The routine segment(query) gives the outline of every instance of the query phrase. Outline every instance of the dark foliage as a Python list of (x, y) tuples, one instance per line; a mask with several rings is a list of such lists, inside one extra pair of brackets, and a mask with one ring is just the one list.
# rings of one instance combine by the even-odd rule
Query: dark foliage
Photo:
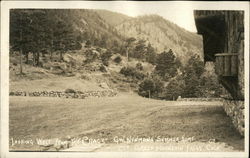
[(73, 89), (67, 89), (66, 88), (65, 93), (75, 93), (77, 92)]
[(140, 62), (136, 64), (136, 68), (137, 70), (142, 71), (143, 69), (142, 62), (141, 64)]
[(117, 64), (121, 63), (122, 59), (120, 56), (116, 56), (118, 57), (115, 57), (114, 62), (118, 63)]
[(163, 82), (157, 77), (148, 77), (142, 81), (139, 85), (138, 94), (144, 97), (151, 98), (158, 98), (159, 94), (162, 92), (163, 86)]
[(103, 72), (107, 72), (107, 70), (105, 66), (103, 65), (100, 66), (100, 71)]
[(136, 69), (137, 68), (131, 67), (123, 67), (120, 71), (120, 73), (127, 77), (131, 77), (135, 79), (142, 80), (145, 76), (145, 74), (144, 74)]
[(181, 65), (180, 61), (177, 59), (171, 49), (167, 52), (165, 51), (158, 55), (156, 63), (155, 72), (160, 76), (166, 81), (173, 77), (177, 75), (178, 69)]
[(105, 66), (108, 66), (109, 65), (109, 61), (112, 55), (112, 52), (108, 50), (109, 51), (105, 51), (107, 52), (101, 54), (101, 58), (102, 62)]

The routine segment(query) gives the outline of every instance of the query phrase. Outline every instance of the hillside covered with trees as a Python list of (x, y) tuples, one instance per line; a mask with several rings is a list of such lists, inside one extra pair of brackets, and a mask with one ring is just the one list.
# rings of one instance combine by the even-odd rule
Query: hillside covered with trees
[(133, 18), (122, 14), (103, 10), (71, 9), (13, 9), (10, 13), (10, 62), (11, 80), (15, 78), (22, 79), (37, 79), (28, 76), (34, 76), (33, 69), (36, 68), (39, 73), (44, 72), (62, 77), (69, 77), (80, 75), (82, 79), (87, 79), (86, 75), (93, 75), (101, 73), (105, 81), (109, 88), (122, 89), (129, 87), (143, 97), (172, 100), (179, 96), (188, 97), (218, 97), (221, 90), (217, 83), (216, 76), (212, 73), (208, 73), (202, 60), (202, 41), (200, 36), (185, 30), (157, 15), (150, 15)]

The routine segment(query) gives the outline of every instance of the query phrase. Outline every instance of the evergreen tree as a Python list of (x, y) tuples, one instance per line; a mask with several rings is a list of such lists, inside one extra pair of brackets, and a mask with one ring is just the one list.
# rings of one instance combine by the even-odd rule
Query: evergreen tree
[(157, 74), (163, 78), (163, 80), (167, 81), (168, 80), (173, 77), (177, 75), (178, 69), (180, 67), (180, 63), (179, 61), (175, 56), (171, 49), (167, 52), (165, 51), (158, 55), (157, 59), (156, 64), (155, 70)]
[(202, 96), (202, 78), (201, 78), (203, 73), (205, 69), (204, 68), (204, 64), (201, 60), (199, 56), (195, 55), (193, 56), (191, 56), (187, 63), (185, 67), (184, 66), (183, 78), (185, 82), (185, 86), (184, 91), (183, 93), (184, 97), (198, 97)]
[(152, 64), (155, 64), (157, 59), (157, 55), (154, 48), (152, 47), (150, 43), (149, 43), (147, 47), (146, 54), (145, 59), (146, 57), (146, 61)]
[(133, 51), (134, 52), (132, 56), (135, 58), (142, 59), (146, 58), (145, 57), (146, 50), (146, 46), (145, 42), (147, 41), (144, 40), (139, 40), (135, 45), (135, 47)]

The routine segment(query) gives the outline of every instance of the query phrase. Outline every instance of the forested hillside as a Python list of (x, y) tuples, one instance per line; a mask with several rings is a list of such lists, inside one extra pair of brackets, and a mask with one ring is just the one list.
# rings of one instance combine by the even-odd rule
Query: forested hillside
[(202, 38), (196, 34), (187, 31), (161, 17), (157, 15), (147, 15), (131, 19), (117, 26), (116, 27), (119, 33), (123, 35), (128, 37), (133, 36), (133, 37), (149, 41), (156, 50), (156, 51), (160, 53), (164, 50), (172, 49), (182, 62), (187, 62), (189, 56), (196, 54), (202, 56)]
[(208, 82), (210, 77), (217, 78), (212, 74), (206, 73), (202, 59), (202, 40), (200, 36), (185, 30), (157, 15), (150, 15), (133, 18), (122, 14), (103, 10), (75, 9), (13, 9), (10, 13), (10, 72), (11, 80), (27, 79), (42, 79), (46, 77), (68, 77), (79, 77), (73, 81), (80, 79), (87, 80), (91, 78), (94, 80), (87, 83), (101, 85), (103, 81), (107, 87), (126, 90), (130, 87), (141, 96), (154, 98), (175, 99), (179, 96), (190, 97), (199, 97), (207, 95), (218, 96), (220, 89), (215, 82)]
[[(20, 9), (11, 11), (10, 26), (10, 43), (13, 48), (18, 48), (18, 41), (21, 37), (25, 44), (31, 43), (31, 41), (35, 42), (43, 48), (52, 47), (56, 49), (58, 43), (59, 46), (59, 40), (63, 44), (61, 47), (64, 47), (63, 45), (70, 45), (72, 44), (69, 39), (75, 39), (71, 41), (80, 43), (88, 41), (90, 43), (94, 45), (100, 45), (104, 47), (109, 47), (113, 46), (113, 41), (121, 42), (122, 37), (118, 35), (115, 29), (103, 20), (98, 14), (91, 10), (87, 10), (83, 9), (79, 10), (60, 9), (56, 10), (50, 9), (41, 9), (31, 10), (33, 9), (23, 10)], [(42, 45), (37, 43), (43, 41)], [(22, 29), (22, 36), (19, 34)], [(78, 49), (76, 48), (69, 48), (72, 49)], [(35, 46), (35, 43), (31, 44)]]
[[(198, 54), (198, 55), (202, 56), (202, 39), (197, 35), (185, 30), (157, 15), (151, 15), (134, 18), (118, 13), (102, 10), (88, 10), (84, 9), (78, 10), (68, 10), (64, 9), (54, 10), (28, 10), (24, 10), (20, 12), (20, 10), (13, 10), (11, 13), (11, 29), (11, 47), (16, 48), (18, 44), (13, 42), (16, 38), (20, 38), (20, 35), (14, 34), (21, 29), (19, 25), (14, 22), (18, 14), (24, 13), (22, 21), (23, 21), (23, 39), (27, 38), (27, 40), (40, 43), (35, 39), (42, 38), (47, 39), (38, 45), (44, 48), (53, 47), (55, 50), (60, 49), (59, 38), (64, 45), (66, 40), (71, 47), (78, 45), (78, 49), (80, 44), (84, 42), (90, 44), (110, 48), (115, 46), (120, 48), (115, 51), (126, 52), (121, 48), (124, 43), (125, 39), (133, 37), (139, 40), (144, 40), (145, 44), (149, 44), (155, 49), (156, 53), (160, 53), (166, 50), (172, 49), (175, 54), (179, 57), (181, 61), (185, 63), (190, 55)], [(76, 39), (73, 44), (69, 42), (70, 38)], [(34, 29), (37, 26), (41, 27), (38, 31)], [(28, 35), (31, 34), (35, 36), (30, 37)], [(24, 50), (24, 54), (29, 50)], [(77, 48), (69, 48), (73, 50)], [(32, 30), (37, 32), (32, 32)]]

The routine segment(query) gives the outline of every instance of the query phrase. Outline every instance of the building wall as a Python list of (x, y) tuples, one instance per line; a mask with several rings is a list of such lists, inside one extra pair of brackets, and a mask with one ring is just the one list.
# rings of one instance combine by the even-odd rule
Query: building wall
[(237, 94), (239, 100), (244, 100), (244, 12), (242, 11), (227, 11), (229, 12), (225, 12), (226, 30), (226, 34), (227, 34), (226, 38), (225, 43), (224, 53), (238, 53), (238, 73), (237, 84), (237, 90), (238, 96)]
[[(204, 51), (205, 55), (210, 57), (212, 62), (216, 58), (216, 54), (224, 54), (228, 53), (233, 54), (237, 53), (238, 58), (237, 63), (233, 62), (225, 67), (229, 68), (233, 66), (231, 65), (236, 63), (238, 72), (236, 77), (234, 74), (234, 76), (218, 74), (218, 78), (220, 82), (227, 90), (228, 95), (224, 99), (223, 104), (226, 114), (231, 118), (234, 125), (241, 135), (244, 135), (244, 111), (245, 107), (244, 102), (244, 11), (203, 11), (198, 10), (194, 12), (195, 20), (198, 32), (211, 41), (220, 41), (218, 42), (209, 42), (204, 41), (207, 46), (208, 47), (204, 47)], [(220, 62), (218, 59), (219, 64), (225, 62)], [(219, 69), (220, 65), (216, 68)]]
[(223, 104), (225, 111), (230, 118), (231, 118), (234, 125), (241, 135), (244, 136), (244, 114), (245, 110), (244, 101), (244, 12), (239, 12), (234, 11), (234, 12), (225, 12), (226, 30), (227, 34), (225, 42), (225, 47), (224, 52), (227, 53), (238, 53), (238, 75), (236, 83), (235, 82), (237, 89), (237, 99), (225, 98), (223, 102)]

